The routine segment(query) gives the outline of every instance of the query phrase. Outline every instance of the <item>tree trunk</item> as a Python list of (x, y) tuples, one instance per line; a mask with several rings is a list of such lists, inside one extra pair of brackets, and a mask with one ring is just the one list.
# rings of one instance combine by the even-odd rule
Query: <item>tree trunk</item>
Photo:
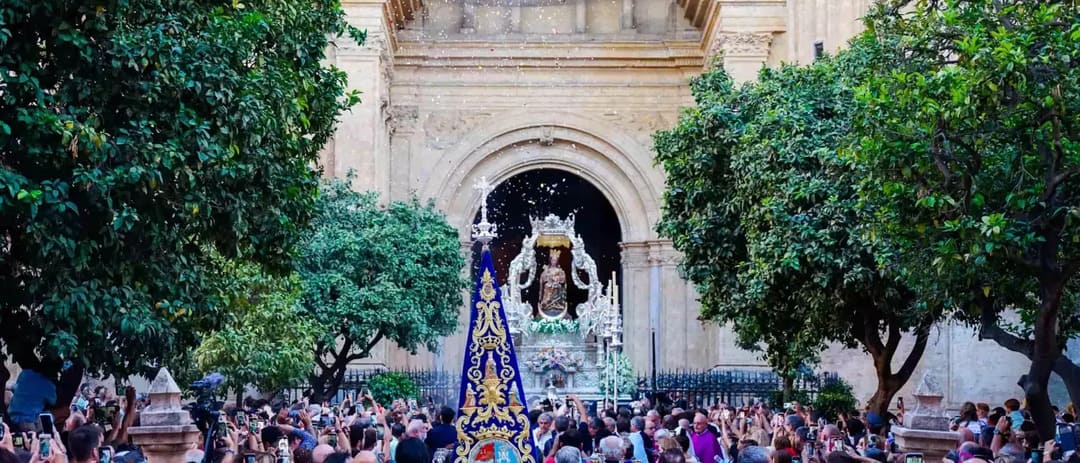
[(1028, 373), (1020, 378), (1018, 385), (1024, 390), (1028, 409), (1036, 425), (1039, 435), (1039, 443), (1054, 439), (1056, 432), (1055, 426), (1056, 422), (1048, 394), (1047, 387), (1052, 363), (1042, 359), (1034, 359)]
[[(794, 377), (786, 374), (783, 378), (783, 390), (782, 397), (784, 403), (788, 403), (792, 401), (793, 394), (794, 390)], [(771, 404), (774, 405), (783, 405), (781, 404)]]
[(1070, 359), (1062, 353), (1055, 361), (1053, 365), (1053, 371), (1061, 378), (1065, 385), (1070, 398), (1070, 402), (1080, 407), (1080, 366), (1077, 365)]
[[(1053, 270), (1046, 270), (1040, 278), (1040, 298), (1039, 309), (1033, 327), (1033, 348), (1032, 363), (1027, 375), (1023, 376), (1018, 383), (1024, 389), (1028, 407), (1039, 433), (1040, 443), (1054, 438), (1056, 434), (1056, 422), (1049, 398), (1047, 385), (1051, 371), (1057, 359), (1062, 355), (1058, 346), (1058, 318), (1062, 294), (1064, 286), (1058, 275)], [(1044, 268), (1054, 269), (1056, 265), (1044, 262)]]
[(929, 336), (929, 321), (915, 329), (916, 338), (911, 350), (899, 369), (893, 374), (892, 367), (892, 361), (899, 345), (902, 334), (894, 325), (890, 325), (887, 343), (882, 344), (879, 336), (875, 338), (868, 337), (866, 345), (874, 363), (878, 384), (874, 394), (869, 401), (869, 410), (882, 416), (886, 416), (890, 404), (894, 396), (909, 380), (925, 351)]
[(874, 394), (870, 399), (868, 404), (869, 410), (876, 413), (880, 416), (885, 417), (892, 400), (900, 389), (906, 382), (906, 378), (903, 383), (893, 380), (879, 381), (878, 386)]
[(57, 400), (53, 407), (52, 412), (57, 423), (61, 423), (66, 420), (70, 413), (70, 403), (82, 383), (83, 379), (84, 367), (77, 363), (61, 373), (60, 378), (56, 385)]

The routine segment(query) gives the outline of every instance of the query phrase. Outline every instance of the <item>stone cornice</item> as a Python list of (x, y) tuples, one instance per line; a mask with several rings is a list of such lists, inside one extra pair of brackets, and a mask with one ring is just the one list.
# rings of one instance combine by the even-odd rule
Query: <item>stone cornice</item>
[(557, 43), (535, 43), (523, 48), (519, 43), (480, 41), (450, 41), (434, 44), (423, 42), (401, 42), (395, 57), (395, 66), (402, 66), (456, 68), (588, 68), (593, 69), (674, 68), (699, 69), (703, 66), (702, 53), (696, 41), (646, 42), (612, 42), (590, 43), (573, 42)]

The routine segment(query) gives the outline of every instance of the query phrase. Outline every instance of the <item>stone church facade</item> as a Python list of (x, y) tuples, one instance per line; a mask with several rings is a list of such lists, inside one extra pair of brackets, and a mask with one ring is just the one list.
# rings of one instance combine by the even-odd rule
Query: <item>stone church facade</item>
[[(472, 183), (483, 175), (495, 183), (533, 169), (557, 169), (579, 176), (599, 189), (618, 215), (621, 232), (621, 270), (626, 352), (641, 373), (654, 361), (647, 338), (657, 335), (655, 361), (658, 368), (747, 368), (763, 366), (757, 356), (734, 347), (732, 334), (722, 327), (700, 324), (695, 292), (676, 270), (678, 255), (669, 241), (659, 238), (653, 228), (660, 215), (664, 173), (652, 162), (651, 133), (675, 125), (681, 108), (693, 105), (688, 81), (710, 66), (723, 65), (738, 81), (752, 80), (762, 66), (812, 61), (817, 50), (836, 50), (861, 29), (858, 19), (872, 0), (343, 0), (351, 24), (369, 31), (366, 45), (341, 43), (330, 51), (328, 61), (347, 72), (351, 87), (362, 91), (363, 103), (343, 117), (336, 139), (324, 150), (323, 163), (327, 176), (357, 171), (354, 188), (378, 191), (383, 199), (432, 198), (460, 232), (464, 251), (470, 249), (467, 231), (480, 204)], [(996, 402), (1020, 393), (1014, 382), (1026, 365), (1023, 358), (977, 339), (970, 329), (945, 324), (935, 330), (915, 382), (929, 369), (945, 387), (946, 400), (955, 407), (965, 400)], [(370, 362), (397, 368), (458, 368), (465, 337), (460, 333), (446, 340), (440, 352), (411, 355), (387, 344)], [(860, 352), (835, 348), (824, 354), (821, 369), (838, 372), (854, 384), (862, 399), (872, 394), (876, 379), (868, 357)], [(468, 311), (462, 310), (461, 325), (467, 325)]]

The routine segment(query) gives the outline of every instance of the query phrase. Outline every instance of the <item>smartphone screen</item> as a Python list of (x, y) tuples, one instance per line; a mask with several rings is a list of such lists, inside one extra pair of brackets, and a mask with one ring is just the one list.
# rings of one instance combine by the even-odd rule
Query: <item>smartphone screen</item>
[(1064, 452), (1075, 451), (1077, 447), (1076, 437), (1074, 433), (1068, 426), (1059, 426), (1057, 439), (1063, 453)]
[(257, 459), (256, 460), (256, 455), (253, 453), (246, 453), (244, 456), (244, 463), (256, 463)]
[(51, 413), (39, 413), (39, 419), (42, 431), (42, 433), (49, 436), (53, 435), (54, 431), (54, 422), (53, 417)]
[(842, 438), (835, 438), (831, 440), (831, 447), (830, 452), (839, 451), (843, 451), (844, 447), (844, 443)]
[[(14, 447), (20, 448), (25, 448), (25, 444), (24, 437), (20, 434), (16, 434), (12, 436), (12, 442)], [(2, 435), (2, 429), (0, 429), (0, 435)]]
[(98, 448), (99, 454), (99, 463), (112, 463), (113, 457), (113, 451), (112, 447), (107, 446), (103, 446)]
[(920, 453), (908, 453), (905, 457), (905, 463), (923, 463), (923, 455)]
[(51, 453), (51, 438), (44, 436), (40, 439), (39, 450), (39, 454), (41, 459), (47, 458)]

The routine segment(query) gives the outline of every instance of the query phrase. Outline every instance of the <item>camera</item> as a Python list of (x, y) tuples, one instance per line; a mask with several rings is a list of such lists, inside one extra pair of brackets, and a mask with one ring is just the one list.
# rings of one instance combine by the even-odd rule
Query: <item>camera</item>
[(206, 433), (219, 422), (220, 411), (224, 403), (215, 399), (215, 391), (224, 381), (223, 376), (217, 373), (211, 373), (211, 374), (191, 384), (189, 388), (196, 395), (196, 401), (192, 404), (190, 412), (193, 420), (198, 427), (200, 431)]

